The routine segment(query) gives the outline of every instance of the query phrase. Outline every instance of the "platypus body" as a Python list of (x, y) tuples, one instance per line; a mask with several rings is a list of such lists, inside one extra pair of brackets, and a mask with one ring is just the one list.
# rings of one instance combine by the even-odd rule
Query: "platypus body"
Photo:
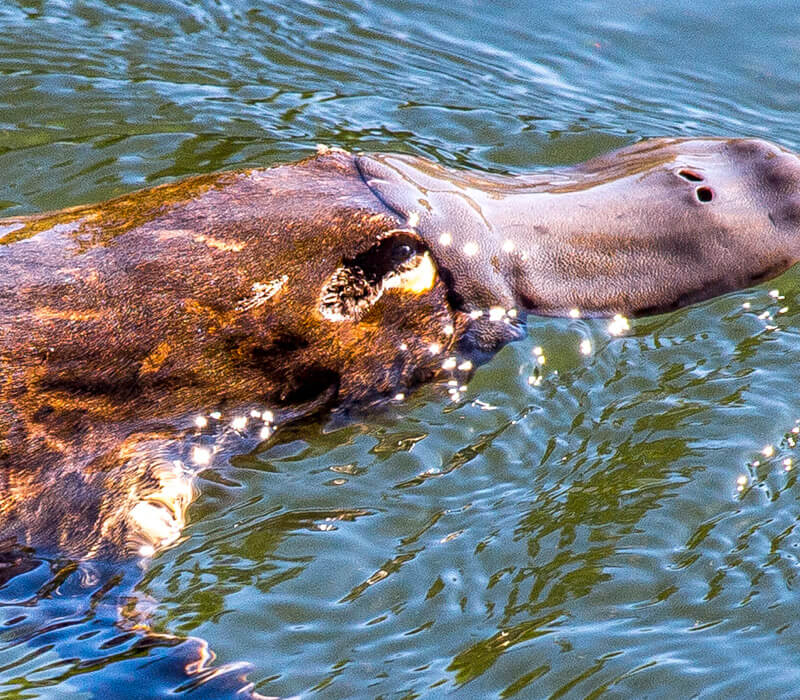
[(4, 539), (80, 557), (111, 557), (150, 552), (175, 538), (192, 495), (191, 477), (206, 455), (181, 452), (181, 440), (207, 412), (291, 418), (327, 408), (385, 400), (446, 373), (468, 375), (472, 366), (521, 334), (525, 314), (641, 315), (666, 311), (770, 278), (796, 263), (800, 249), (800, 158), (764, 140), (648, 140), (573, 167), (509, 177), (456, 171), (420, 158), (394, 155), (353, 155), (333, 148), (298, 164), (202, 176), (126, 195), (106, 203), (0, 221), (0, 530)]

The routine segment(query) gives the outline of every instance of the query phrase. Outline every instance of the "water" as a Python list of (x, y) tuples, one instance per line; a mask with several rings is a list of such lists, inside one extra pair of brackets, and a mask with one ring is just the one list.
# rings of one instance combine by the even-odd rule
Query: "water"
[[(205, 473), (184, 540), (157, 556), (146, 573), (45, 559), (0, 590), (0, 696), (8, 698), (153, 697), (185, 688), (170, 664), (184, 652), (169, 635), (203, 637), (224, 664), (250, 662), (249, 678), (261, 694), (332, 698), (495, 697), (545, 698), (796, 697), (800, 674), (800, 538), (796, 447), (800, 277), (793, 270), (774, 282), (661, 317), (637, 321), (620, 337), (602, 321), (531, 319), (528, 340), (507, 347), (477, 374), (459, 403), (450, 402), (445, 387), (428, 387), (381, 413), (287, 429), (257, 455), (237, 455)], [(410, 152), (453, 165), (500, 172), (571, 163), (651, 135), (760, 135), (800, 151), (800, 17), (793, 2), (482, 2), (377, 1), (305, 2), (134, 0), (123, 4), (86, 0), (7, 0), (0, 9), (0, 203), (5, 215), (75, 205), (190, 174), (299, 159), (321, 142), (362, 150)], [(112, 625), (122, 615), (140, 615), (160, 635), (148, 644)], [(191, 695), (216, 697), (212, 680)]]

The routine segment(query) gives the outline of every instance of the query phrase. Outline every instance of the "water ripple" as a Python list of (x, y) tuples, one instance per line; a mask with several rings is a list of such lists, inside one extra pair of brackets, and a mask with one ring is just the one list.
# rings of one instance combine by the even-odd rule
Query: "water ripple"
[[(437, 695), (458, 689), (472, 697), (792, 697), (797, 689), (798, 602), (797, 365), (800, 283), (792, 271), (773, 284), (640, 322), (619, 338), (600, 321), (531, 319), (528, 340), (508, 347), (478, 373), (459, 402), (451, 402), (445, 387), (430, 387), (376, 416), (287, 427), (256, 454), (230, 455), (230, 464), (205, 473), (185, 540), (155, 559), (134, 593), (135, 570), (105, 588), (72, 564), (44, 559), (0, 560), (0, 692), (41, 696), (125, 690), (151, 697), (190, 689), (176, 668), (198, 655), (198, 642), (169, 636), (191, 634), (208, 640), (224, 665), (197, 673), (192, 697), (212, 696), (241, 676), (240, 660), (254, 664), (250, 677), (264, 694), (354, 697)], [(800, 20), (793, 3), (595, 3), (464, 2), (187, 0), (12, 0), (0, 6), (0, 169), (0, 209), (13, 213), (70, 206), (193, 173), (294, 160), (310, 154), (318, 141), (359, 149), (422, 154), (448, 164), (501, 172), (577, 161), (646, 136), (752, 134), (800, 149)], [(126, 598), (150, 602), (148, 637), (115, 627)]]

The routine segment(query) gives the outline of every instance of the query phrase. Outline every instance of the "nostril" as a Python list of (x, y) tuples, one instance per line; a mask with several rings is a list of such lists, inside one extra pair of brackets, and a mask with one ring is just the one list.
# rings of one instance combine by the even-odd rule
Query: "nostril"
[(678, 175), (686, 180), (692, 182), (699, 182), (703, 181), (703, 177), (697, 173), (690, 170), (683, 169), (679, 171)]
[(698, 200), (703, 203), (707, 203), (712, 201), (714, 195), (712, 189), (708, 187), (702, 186), (704, 187), (699, 187), (695, 190), (695, 194)]

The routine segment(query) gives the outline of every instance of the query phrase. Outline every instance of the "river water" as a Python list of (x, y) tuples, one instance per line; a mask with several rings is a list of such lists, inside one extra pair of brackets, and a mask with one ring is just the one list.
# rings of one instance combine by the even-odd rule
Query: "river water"
[[(236, 455), (204, 473), (184, 540), (98, 594), (89, 570), (49, 558), (0, 589), (0, 698), (153, 697), (192, 690), (171, 672), (162, 648), (143, 648), (117, 627), (119, 590), (134, 596), (157, 633), (205, 638), (220, 664), (250, 663), (249, 678), (263, 695), (333, 698), (659, 698), (798, 697), (800, 682), (800, 555), (798, 462), (800, 277), (791, 271), (771, 283), (610, 332), (607, 321), (531, 318), (527, 339), (507, 347), (479, 371), (457, 402), (439, 385), (424, 388), (399, 405), (348, 420), (322, 420), (281, 432), (256, 455)], [(0, 207), (7, 216), (90, 202), (190, 174), (299, 160), (321, 142), (361, 151), (405, 151), (459, 167), (503, 173), (573, 162), (652, 136), (761, 136), (800, 151), (800, 14), (794, 0), (664, 0), (484, 1), (359, 0), (274, 2), (251, 0), (4, 0), (0, 15)]]

